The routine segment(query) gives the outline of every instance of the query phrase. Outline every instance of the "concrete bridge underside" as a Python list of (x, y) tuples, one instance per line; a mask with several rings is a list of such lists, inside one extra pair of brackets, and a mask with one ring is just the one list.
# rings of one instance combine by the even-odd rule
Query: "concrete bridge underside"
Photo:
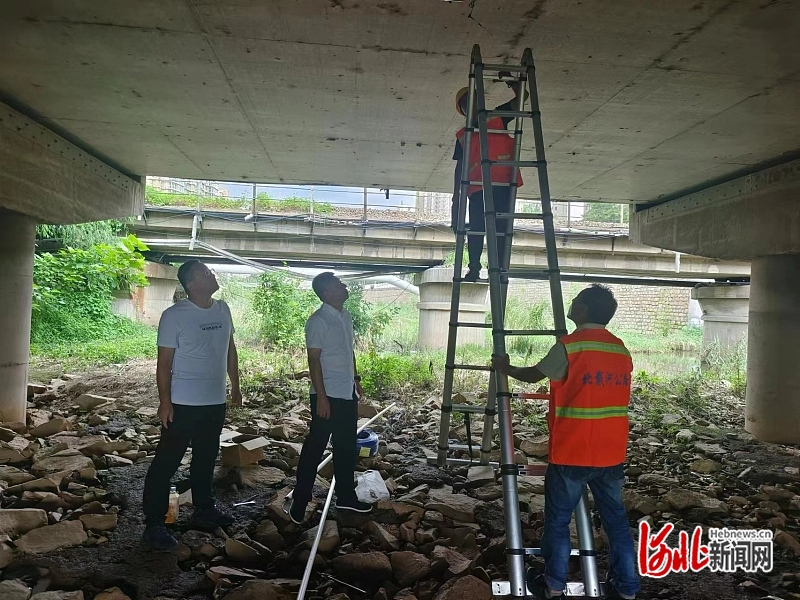
[[(0, 0), (0, 210), (0, 267), (7, 277), (0, 289), (0, 412), (4, 420), (24, 420), (35, 223), (79, 223), (142, 214), (142, 176), (157, 175), (267, 183), (318, 183), (435, 191), (451, 190), (453, 136), (462, 123), (453, 108), (453, 93), (466, 83), (470, 49), (478, 42), (487, 61), (516, 62), (527, 45), (534, 51), (553, 198), (635, 204), (630, 240), (656, 248), (729, 261), (752, 261), (746, 428), (765, 441), (800, 443), (800, 315), (800, 112), (799, 10), (793, 0), (677, 0), (644, 3), (639, 0), (474, 2), (322, 0), (228, 1), (147, 0), (131, 3), (101, 1), (59, 2)], [(507, 101), (509, 92), (502, 83), (488, 83), (489, 104)], [(537, 197), (536, 177), (530, 172), (520, 195)]]

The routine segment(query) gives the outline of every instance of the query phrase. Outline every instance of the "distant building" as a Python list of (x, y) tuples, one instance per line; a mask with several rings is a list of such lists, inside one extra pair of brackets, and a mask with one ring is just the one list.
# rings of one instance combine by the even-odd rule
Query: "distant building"
[(147, 185), (164, 192), (176, 194), (190, 194), (202, 197), (228, 197), (229, 193), (227, 189), (223, 188), (218, 182), (202, 180), (185, 179), (164, 177), (155, 177), (147, 176)]
[(452, 199), (452, 194), (432, 192), (416, 192), (416, 209), (418, 213), (441, 215), (450, 215), (450, 210)]

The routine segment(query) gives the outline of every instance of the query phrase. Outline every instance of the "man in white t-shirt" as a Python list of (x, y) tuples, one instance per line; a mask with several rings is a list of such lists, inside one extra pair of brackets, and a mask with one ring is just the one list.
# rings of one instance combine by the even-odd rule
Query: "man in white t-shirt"
[(304, 442), (297, 470), (297, 481), (289, 514), (293, 522), (299, 525), (303, 522), (307, 505), (311, 498), (317, 469), (328, 441), (332, 437), (336, 500), (336, 509), (370, 513), (372, 506), (359, 501), (354, 493), (353, 474), (358, 456), (357, 437), (358, 401), (363, 395), (355, 364), (352, 316), (342, 307), (349, 296), (347, 288), (331, 271), (316, 275), (311, 286), (324, 305), (309, 317), (305, 329), (309, 369), (311, 381), (310, 396), (312, 418), (309, 434)]
[(158, 414), (163, 428), (155, 457), (146, 475), (143, 498), (145, 525), (143, 540), (157, 550), (171, 550), (178, 543), (165, 527), (170, 481), (180, 465), (188, 447), (192, 446), (190, 476), (194, 509), (193, 522), (202, 528), (224, 527), (233, 523), (234, 519), (216, 508), (213, 490), (213, 473), (226, 413), (226, 374), (231, 380), (231, 404), (241, 407), (242, 399), (239, 383), (238, 356), (233, 337), (234, 330), (230, 310), (226, 303), (211, 298), (219, 288), (214, 274), (206, 265), (195, 259), (182, 264), (177, 277), (189, 297), (164, 311), (159, 324), (158, 339), (157, 380), (160, 404)]

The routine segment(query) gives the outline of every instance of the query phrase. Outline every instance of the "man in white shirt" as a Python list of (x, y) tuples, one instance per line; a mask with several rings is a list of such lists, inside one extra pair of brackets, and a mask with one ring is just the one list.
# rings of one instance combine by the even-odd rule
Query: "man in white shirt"
[(336, 509), (370, 513), (371, 505), (358, 501), (354, 492), (353, 475), (357, 459), (357, 435), (358, 401), (363, 395), (355, 365), (352, 317), (343, 306), (348, 297), (347, 287), (331, 271), (315, 276), (311, 286), (324, 305), (309, 317), (305, 329), (309, 369), (311, 381), (310, 394), (312, 419), (309, 434), (304, 443), (297, 470), (297, 482), (289, 513), (293, 522), (299, 525), (303, 522), (307, 505), (311, 498), (317, 469), (329, 439), (332, 435), (334, 471), (336, 482)]
[(212, 296), (219, 288), (214, 273), (201, 261), (191, 260), (183, 264), (178, 271), (178, 279), (189, 297), (164, 311), (160, 320), (158, 336), (157, 380), (160, 404), (158, 414), (163, 428), (155, 457), (146, 475), (143, 500), (146, 527), (142, 539), (155, 549), (165, 551), (175, 547), (177, 542), (165, 527), (170, 482), (191, 443), (192, 449), (190, 476), (194, 509), (193, 522), (202, 528), (224, 527), (233, 523), (234, 519), (216, 508), (213, 490), (213, 473), (226, 413), (226, 373), (231, 382), (231, 404), (241, 407), (242, 399), (239, 383), (238, 356), (233, 337), (234, 330), (230, 310), (225, 302), (214, 300)]

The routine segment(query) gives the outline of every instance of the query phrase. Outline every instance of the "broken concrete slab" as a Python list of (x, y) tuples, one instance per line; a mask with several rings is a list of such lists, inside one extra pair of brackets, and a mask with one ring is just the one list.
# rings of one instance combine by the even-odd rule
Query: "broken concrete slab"
[(31, 468), (31, 472), (38, 477), (43, 477), (49, 474), (62, 471), (80, 471), (86, 468), (93, 468), (94, 464), (90, 459), (77, 450), (67, 450), (33, 464)]
[(80, 396), (75, 400), (75, 404), (79, 406), (80, 410), (84, 412), (88, 412), (101, 407), (109, 403), (114, 404), (115, 399), (108, 397), (86, 393)]
[(38, 528), (46, 526), (48, 523), (47, 513), (43, 510), (32, 508), (25, 508), (21, 509), (0, 509), (0, 535), (21, 535)]
[[(340, 542), (340, 537), (338, 525), (335, 520), (326, 520), (324, 526), (322, 535), (318, 547), (319, 552), (326, 554), (331, 552), (339, 546)], [(318, 531), (319, 525), (306, 531), (302, 536), (301, 541), (305, 547), (311, 547)]]
[(254, 488), (265, 486), (273, 486), (278, 485), (286, 478), (286, 474), (280, 469), (275, 467), (266, 467), (257, 465), (242, 467), (235, 469), (237, 482), (241, 487)]
[(0, 581), (0, 597), (4, 600), (28, 600), (33, 592), (25, 583), (20, 580), (6, 580), (4, 581)]
[(80, 545), (87, 541), (88, 537), (81, 521), (63, 521), (56, 524), (32, 530), (16, 540), (15, 545), (20, 551), (31, 554), (44, 553), (65, 547)]
[(475, 508), (481, 503), (477, 499), (469, 497), (464, 494), (454, 494), (451, 486), (444, 486), (439, 489), (432, 489), (428, 495), (428, 501), (425, 505), (425, 510), (436, 510), (449, 517), (456, 520), (466, 522), (474, 522), (475, 514)]
[(110, 531), (116, 528), (118, 519), (118, 515), (115, 513), (110, 513), (106, 514), (82, 514), (79, 518), (86, 530), (90, 530), (96, 532), (103, 532)]
[(348, 554), (334, 558), (331, 563), (335, 571), (339, 576), (348, 580), (357, 580), (375, 582), (380, 582), (392, 578), (392, 568), (388, 557), (383, 552), (374, 552)]
[(66, 418), (59, 416), (53, 416), (50, 420), (43, 423), (32, 429), (30, 432), (34, 437), (47, 437), (66, 431), (70, 431), (72, 427), (71, 423)]
[(431, 561), (425, 556), (416, 552), (406, 551), (400, 552), (392, 552), (389, 556), (395, 580), (403, 587), (408, 587), (419, 581), (428, 577), (431, 571)]

